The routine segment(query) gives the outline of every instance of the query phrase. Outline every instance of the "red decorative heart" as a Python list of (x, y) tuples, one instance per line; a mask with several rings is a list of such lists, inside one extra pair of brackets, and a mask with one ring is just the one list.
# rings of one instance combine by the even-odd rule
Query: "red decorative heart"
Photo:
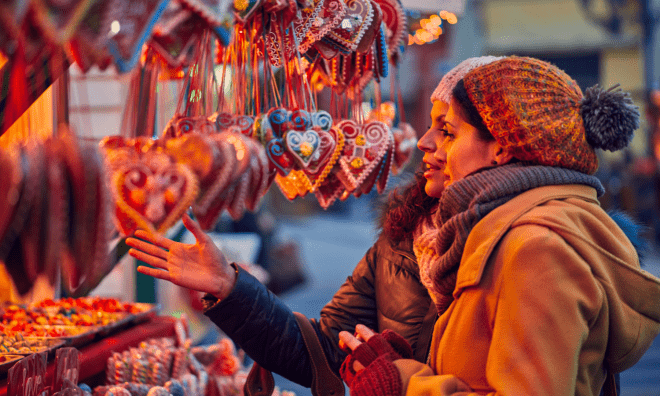
[(327, 209), (338, 197), (340, 197), (345, 190), (344, 184), (340, 180), (337, 174), (340, 171), (336, 168), (333, 169), (328, 176), (316, 189), (314, 193), (320, 205), (323, 209)]
[(310, 25), (308, 33), (303, 38), (299, 46), (299, 50), (301, 54), (306, 53), (313, 44), (317, 42), (329, 32), (340, 24), (346, 12), (346, 7), (344, 2), (340, 0), (320, 0), (316, 7), (322, 7), (314, 18), (308, 18)]
[(329, 32), (325, 38), (353, 52), (356, 51), (359, 44), (367, 30), (371, 25), (373, 21), (374, 12), (372, 4), (369, 0), (348, 0), (346, 3), (347, 10), (339, 26)]
[(398, 48), (401, 42), (404, 38), (407, 25), (407, 18), (404, 10), (399, 0), (375, 0), (379, 5), (383, 14), (383, 21), (387, 29), (386, 35), (387, 39), (388, 47), (391, 52), (398, 51)]
[(398, 174), (409, 162), (416, 147), (417, 143), (417, 134), (410, 124), (406, 123), (400, 123), (398, 127), (392, 130), (395, 141), (393, 170), (394, 174)]
[(385, 123), (374, 121), (370, 122), (362, 126), (351, 120), (345, 120), (336, 125), (344, 133), (345, 144), (342, 156), (339, 160), (340, 169), (337, 175), (345, 186), (347, 191), (352, 192), (356, 190), (365, 180), (379, 163), (389, 148), (391, 143), (391, 132)]
[(246, 205), (247, 209), (253, 212), (257, 209), (262, 197), (267, 191), (272, 180), (269, 176), (270, 169), (268, 159), (262, 145), (251, 139), (247, 139), (251, 155), (250, 154), (251, 166), (251, 174), (250, 187), (246, 199)]
[(117, 227), (124, 236), (131, 236), (138, 227), (153, 232), (163, 233), (178, 221), (187, 209), (195, 200), (199, 191), (198, 182), (192, 170), (186, 165), (174, 162), (167, 154), (160, 152), (148, 152), (137, 161), (127, 164), (114, 172), (111, 185), (114, 198), (116, 202), (115, 219)]
[(241, 210), (238, 201), (234, 200), (235, 196), (241, 193), (238, 189), (242, 181), (241, 178), (249, 171), (250, 161), (250, 155), (249, 148), (246, 142), (249, 139), (237, 132), (227, 132), (211, 135), (217, 146), (227, 153), (228, 165), (233, 159), (233, 165), (226, 167), (231, 170), (231, 174), (222, 188), (217, 190), (220, 191), (205, 209), (195, 204), (192, 209), (195, 216), (204, 230), (211, 230), (215, 225), (219, 219), (223, 211), (229, 209), (233, 201), (232, 211), (236, 214)]
[(371, 50), (372, 44), (373, 44), (377, 34), (380, 29), (383, 15), (380, 7), (378, 3), (372, 0), (368, 0), (373, 9), (373, 19), (371, 23), (364, 32), (363, 36), (360, 40), (356, 49), (357, 53), (365, 53)]

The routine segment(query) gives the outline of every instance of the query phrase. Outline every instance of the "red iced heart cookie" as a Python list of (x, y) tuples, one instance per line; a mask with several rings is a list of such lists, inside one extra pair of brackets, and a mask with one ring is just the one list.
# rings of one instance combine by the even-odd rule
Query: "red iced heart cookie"
[(303, 54), (307, 52), (312, 45), (320, 40), (331, 30), (337, 27), (341, 22), (346, 12), (346, 8), (345, 3), (341, 0), (320, 0), (317, 4), (317, 8), (320, 7), (320, 11), (312, 18), (307, 18), (310, 22), (309, 30), (300, 43), (299, 48), (300, 53)]
[(382, 19), (387, 29), (386, 33), (388, 49), (393, 52), (397, 51), (400, 44), (404, 38), (407, 25), (407, 18), (404, 10), (399, 0), (375, 0), (379, 5), (382, 11), (383, 16)]
[(370, 0), (348, 0), (346, 3), (346, 13), (339, 26), (329, 32), (326, 36), (328, 40), (348, 49), (350, 51), (356, 51), (359, 44), (366, 32), (373, 22), (374, 10)]
[(111, 184), (113, 195), (117, 205), (115, 210), (117, 227), (123, 235), (128, 236), (132, 235), (136, 229), (145, 229), (154, 232), (163, 233), (178, 221), (186, 210), (195, 200), (198, 193), (198, 182), (193, 172), (188, 166), (174, 162), (166, 153), (148, 152), (137, 161), (126, 165), (114, 172)]
[(250, 188), (246, 198), (246, 206), (248, 210), (254, 212), (257, 208), (261, 199), (268, 189), (270, 184), (269, 181), (269, 165), (264, 148), (257, 142), (251, 139), (247, 139), (249, 150), (250, 150), (251, 172)]
[(266, 153), (271, 167), (280, 175), (285, 176), (290, 172), (294, 165), (294, 160), (291, 154), (287, 151), (283, 140), (279, 138), (274, 138), (266, 143)]
[(380, 162), (390, 145), (391, 133), (388, 128), (384, 123), (376, 121), (370, 122), (362, 126), (351, 120), (343, 120), (336, 126), (344, 133), (345, 142), (342, 154), (339, 160), (340, 170), (337, 175), (345, 186), (347, 191), (352, 192), (360, 186), (365, 179), (369, 176), (371, 172)]
[[(309, 167), (310, 171), (305, 171), (305, 172), (313, 183), (311, 191), (315, 192), (318, 187), (323, 183), (325, 179), (335, 166), (342, 152), (344, 145), (344, 134), (337, 128), (333, 128), (327, 133), (334, 144), (329, 144), (327, 149), (329, 154), (327, 159), (323, 159), (323, 163), (313, 164)], [(330, 146), (334, 146), (332, 150), (330, 150)], [(311, 169), (315, 169), (312, 174)], [(324, 146), (323, 140), (321, 146)]]
[(370, 50), (378, 32), (381, 26), (382, 18), (382, 12), (380, 7), (378, 3), (372, 0), (369, 0), (371, 5), (373, 9), (373, 19), (370, 25), (365, 31), (363, 36), (360, 40), (358, 44), (356, 49), (358, 53), (365, 53)]
[(316, 189), (314, 193), (320, 205), (323, 209), (327, 209), (336, 199), (340, 197), (345, 190), (345, 188), (343, 184), (337, 176), (338, 169), (334, 168), (328, 176)]
[[(217, 145), (222, 151), (227, 153), (228, 165), (232, 162), (234, 164), (227, 167), (223, 167), (223, 173), (228, 167), (231, 173), (223, 187), (219, 189), (214, 199), (212, 199), (205, 210), (198, 205), (193, 205), (193, 212), (195, 216), (204, 230), (211, 230), (216, 224), (224, 210), (228, 209), (233, 202), (238, 205), (237, 201), (233, 201), (236, 194), (241, 192), (236, 190), (240, 185), (240, 181), (244, 174), (249, 171), (250, 161), (250, 156), (249, 149), (246, 142), (247, 138), (240, 133), (232, 132), (223, 132), (211, 136)], [(237, 206), (233, 206), (236, 211), (241, 209)]]

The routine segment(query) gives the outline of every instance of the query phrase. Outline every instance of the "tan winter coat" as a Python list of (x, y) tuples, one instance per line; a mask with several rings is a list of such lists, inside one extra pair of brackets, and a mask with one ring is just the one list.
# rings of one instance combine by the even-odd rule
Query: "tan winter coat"
[(459, 269), (454, 302), (436, 322), (428, 366), (412, 360), (398, 360), (394, 362), (400, 371), (405, 395), (455, 395), (478, 394), (501, 395), (598, 395), (606, 377), (606, 366), (616, 373), (629, 368), (639, 360), (660, 330), (660, 280), (640, 269), (637, 253), (623, 232), (599, 205), (594, 188), (578, 185), (542, 187), (525, 192), (490, 213), (475, 226), (469, 235)]

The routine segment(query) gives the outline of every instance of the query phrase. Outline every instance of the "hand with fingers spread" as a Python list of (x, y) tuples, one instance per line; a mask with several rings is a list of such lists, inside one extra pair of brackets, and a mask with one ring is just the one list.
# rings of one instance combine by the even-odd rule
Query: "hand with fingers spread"
[(364, 325), (356, 325), (356, 337), (345, 331), (339, 333), (339, 346), (349, 354), (340, 368), (341, 376), (351, 390), (350, 394), (360, 396), (381, 395), (385, 396), (401, 394), (402, 383), (398, 369), (391, 363), (395, 360), (404, 358), (408, 359), (412, 358), (412, 350), (410, 346), (400, 335), (388, 329), (379, 334), (375, 333)]
[(128, 238), (125, 243), (130, 246), (129, 254), (133, 257), (148, 264), (153, 267), (139, 266), (137, 270), (141, 273), (160, 279), (166, 280), (183, 287), (211, 294), (219, 299), (225, 298), (231, 291), (236, 280), (236, 273), (234, 269), (208, 235), (204, 233), (199, 224), (186, 214), (183, 218), (183, 224), (196, 238), (196, 244), (185, 244), (171, 240), (156, 234), (141, 230), (135, 231), (135, 238)]

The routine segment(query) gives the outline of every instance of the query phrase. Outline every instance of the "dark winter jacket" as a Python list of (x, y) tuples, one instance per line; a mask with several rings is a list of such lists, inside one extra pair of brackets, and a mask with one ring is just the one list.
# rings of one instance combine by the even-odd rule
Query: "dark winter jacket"
[[(428, 293), (419, 278), (419, 271), (412, 249), (412, 241), (406, 241), (393, 245), (382, 234), (358, 264), (352, 274), (340, 288), (329, 303), (322, 309), (320, 322), (311, 320), (331, 366), (337, 372), (346, 355), (338, 348), (338, 333), (343, 330), (353, 333), (356, 324), (363, 324), (379, 332), (390, 329), (402, 335), (413, 347), (415, 359), (425, 363), (428, 352), (433, 328), (437, 315)], [(229, 296), (218, 302), (210, 295), (205, 296), (206, 315), (241, 348), (253, 359), (263, 367), (303, 386), (310, 386), (312, 379), (311, 363), (299, 328), (292, 312), (286, 305), (244, 270), (238, 269), (237, 282)]]

